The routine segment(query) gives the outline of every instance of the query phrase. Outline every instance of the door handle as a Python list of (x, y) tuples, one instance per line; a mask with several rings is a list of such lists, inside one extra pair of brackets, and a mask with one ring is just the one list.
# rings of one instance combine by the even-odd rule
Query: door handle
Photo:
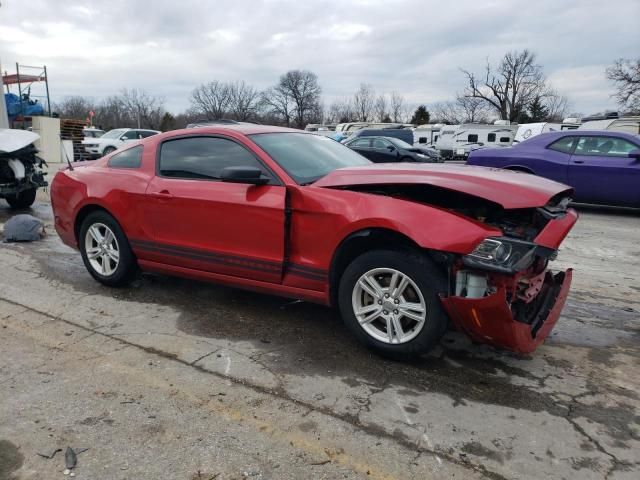
[(584, 162), (584, 160), (573, 160), (573, 163), (579, 164), (583, 164)]
[(153, 192), (148, 195), (152, 197), (152, 198), (165, 199), (167, 200), (173, 198), (173, 195), (167, 190), (165, 189), (158, 192)]

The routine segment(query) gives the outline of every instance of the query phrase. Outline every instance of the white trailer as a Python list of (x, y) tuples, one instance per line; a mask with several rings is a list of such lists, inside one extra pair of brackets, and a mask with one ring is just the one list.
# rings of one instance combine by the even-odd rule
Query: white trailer
[(438, 140), (443, 124), (426, 124), (417, 126), (413, 131), (414, 137), (414, 146), (430, 147), (434, 147), (434, 146)]
[(467, 158), (471, 150), (478, 147), (507, 147), (512, 145), (518, 125), (511, 125), (495, 124), (491, 125), (485, 124), (462, 124), (455, 126), (445, 126), (440, 130), (440, 134), (435, 146), (445, 160), (463, 160)]
[(576, 129), (580, 126), (580, 122), (570, 122), (567, 120), (575, 120), (573, 119), (566, 119), (563, 123), (541, 122), (519, 124), (514, 139), (514, 143), (518, 143), (533, 137), (542, 133), (567, 130)]
[(616, 119), (610, 119), (587, 121), (580, 125), (579, 130), (608, 130), (617, 131), (635, 134), (640, 134), (640, 116), (631, 116), (629, 117), (624, 117)]

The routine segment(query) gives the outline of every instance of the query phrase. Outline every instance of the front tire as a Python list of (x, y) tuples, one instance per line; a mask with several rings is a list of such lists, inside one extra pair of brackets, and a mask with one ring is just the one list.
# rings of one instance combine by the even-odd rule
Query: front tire
[(116, 148), (111, 146), (110, 147), (106, 147), (103, 152), (103, 156), (109, 155), (111, 153), (116, 150)]
[(126, 236), (117, 222), (111, 215), (104, 211), (96, 211), (89, 214), (84, 220), (81, 226), (78, 241), (83, 261), (87, 269), (94, 279), (105, 285), (114, 287), (125, 286), (132, 280), (137, 270), (137, 263)]
[(32, 189), (23, 190), (17, 194), (11, 196), (7, 196), (6, 200), (10, 207), (14, 209), (21, 209), (30, 207), (34, 203), (36, 196), (37, 191), (36, 188), (30, 188)]
[(360, 342), (383, 356), (399, 359), (408, 359), (425, 353), (435, 346), (447, 329), (448, 321), (440, 303), (438, 294), (446, 291), (446, 277), (424, 253), (408, 253), (390, 250), (375, 250), (359, 256), (349, 265), (340, 279), (339, 292), (339, 307), (345, 324)]

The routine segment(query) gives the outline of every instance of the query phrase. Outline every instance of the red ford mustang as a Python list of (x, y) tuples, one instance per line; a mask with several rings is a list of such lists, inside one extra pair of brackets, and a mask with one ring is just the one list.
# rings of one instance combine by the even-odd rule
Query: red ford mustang
[(401, 357), (423, 353), (436, 344), (450, 323), (476, 341), (524, 353), (533, 351), (551, 331), (565, 302), (571, 280), (571, 270), (553, 274), (546, 268), (577, 219), (577, 214), (567, 207), (572, 191), (567, 186), (522, 173), (459, 165), (375, 164), (331, 139), (290, 129), (243, 125), (173, 131), (140, 141), (92, 163), (81, 164), (58, 172), (52, 183), (51, 194), (57, 232), (65, 243), (79, 249), (88, 272), (98, 281), (111, 286), (125, 285), (139, 269), (212, 281), (273, 294), (338, 306), (346, 325), (361, 342), (383, 354)]

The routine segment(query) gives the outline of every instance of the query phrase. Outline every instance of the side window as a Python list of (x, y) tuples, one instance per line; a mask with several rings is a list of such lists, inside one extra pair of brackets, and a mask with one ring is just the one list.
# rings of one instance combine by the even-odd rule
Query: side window
[(427, 138), (425, 137), (419, 137), (418, 142), (420, 144), (426, 144), (427, 142)]
[(511, 138), (509, 137), (500, 137), (499, 143), (507, 143), (511, 142)]
[(151, 136), (156, 135), (156, 132), (148, 131), (139, 131), (139, 136), (142, 138), (146, 138)]
[(190, 179), (219, 179), (221, 171), (227, 167), (241, 166), (259, 168), (265, 176), (270, 176), (263, 165), (245, 148), (233, 141), (227, 139), (215, 137), (193, 137), (166, 141), (162, 143), (160, 151), (159, 172), (161, 176)]
[(612, 137), (581, 137), (576, 148), (575, 155), (594, 156), (626, 157), (631, 150), (638, 149), (638, 147), (632, 143), (623, 139)]
[(131, 131), (127, 131), (121, 138), (123, 138), (127, 140), (131, 140), (138, 139), (138, 132), (135, 130), (129, 130)]
[(546, 148), (564, 153), (571, 154), (573, 150), (574, 145), (576, 141), (576, 137), (565, 137), (556, 141)]
[(378, 149), (383, 149), (387, 148), (390, 144), (390, 143), (384, 140), (380, 139), (374, 139), (372, 143), (372, 147)]
[(474, 143), (478, 142), (478, 134), (469, 134), (467, 138), (467, 141), (470, 143)]
[(370, 146), (370, 139), (362, 138), (364, 139), (359, 139), (350, 144), (351, 147), (355, 147), (366, 148)]
[(496, 134), (494, 133), (489, 133), (487, 139), (488, 142), (495, 142), (496, 140)]
[(116, 154), (111, 157), (108, 162), (108, 166), (111, 168), (139, 168), (141, 164), (142, 155), (143, 151), (143, 147), (141, 145), (126, 150), (122, 152)]

